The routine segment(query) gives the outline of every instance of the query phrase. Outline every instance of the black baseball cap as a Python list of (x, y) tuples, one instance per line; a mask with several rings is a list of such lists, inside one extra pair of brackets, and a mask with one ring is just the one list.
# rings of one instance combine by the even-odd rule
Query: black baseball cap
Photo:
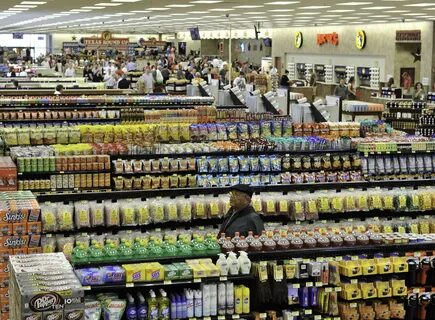
[(251, 185), (245, 184), (237, 184), (235, 185), (230, 187), (230, 190), (235, 190), (241, 192), (242, 192), (248, 195), (252, 198), (253, 194), (254, 194), (254, 190), (249, 186)]

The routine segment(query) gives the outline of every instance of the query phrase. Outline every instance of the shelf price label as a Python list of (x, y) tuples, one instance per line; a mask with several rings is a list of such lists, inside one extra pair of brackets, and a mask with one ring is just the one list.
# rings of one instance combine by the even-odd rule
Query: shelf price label
[(90, 291), (91, 290), (91, 286), (84, 286), (83, 289), (85, 291)]
[(259, 315), (260, 319), (268, 318), (267, 317), (267, 313), (260, 313)]
[(316, 282), (315, 285), (315, 287), (319, 287), (317, 288), (323, 287), (323, 282)]
[(357, 303), (351, 303), (350, 306), (352, 308), (357, 308)]
[(130, 288), (134, 287), (134, 283), (126, 283), (126, 285), (124, 285), (128, 288)]
[(307, 287), (313, 287), (313, 282), (308, 282), (304, 285)]
[(240, 315), (236, 314), (235, 314), (231, 316), (233, 317), (231, 318), (236, 319), (240, 319)]
[(193, 278), (193, 283), (201, 283), (202, 279), (201, 281), (201, 278), (195, 278), (194, 280)]
[(229, 279), (225, 276), (221, 277), (218, 279), (221, 281), (226, 281)]
[(351, 279), (350, 283), (351, 281), (351, 284), (358, 284), (358, 279)]
[(300, 315), (299, 311), (294, 311), (290, 314), (293, 316), (299, 316)]
[(306, 310), (304, 310), (304, 314), (307, 315), (312, 315), (312, 310), (310, 309)]
[(325, 287), (325, 292), (329, 293), (333, 292), (333, 288), (329, 287), (327, 287), (326, 289)]
[(314, 320), (321, 320), (322, 318), (322, 316), (320, 315), (316, 315), (315, 317), (314, 315)]
[(225, 320), (225, 316), (218, 316), (218, 320)]
[(172, 284), (172, 280), (165, 280), (163, 283), (163, 284), (168, 285)]

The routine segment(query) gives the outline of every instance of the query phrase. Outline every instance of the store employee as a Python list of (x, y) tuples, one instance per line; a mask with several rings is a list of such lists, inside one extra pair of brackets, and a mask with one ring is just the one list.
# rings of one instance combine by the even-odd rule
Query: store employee
[(248, 236), (248, 231), (253, 231), (254, 235), (260, 235), (264, 229), (264, 224), (259, 214), (254, 209), (251, 204), (251, 200), (253, 192), (249, 185), (239, 184), (230, 188), (230, 202), (231, 208), (225, 217), (218, 234), (225, 233), (227, 237), (234, 237), (235, 232), (239, 232), (241, 236)]

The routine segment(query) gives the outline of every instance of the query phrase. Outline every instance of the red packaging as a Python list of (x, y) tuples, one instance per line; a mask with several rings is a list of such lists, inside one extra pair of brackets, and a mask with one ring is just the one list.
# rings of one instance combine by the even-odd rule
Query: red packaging
[(0, 264), (0, 274), (8, 274), (9, 271), (8, 264), (7, 262), (3, 262), (1, 263)]
[(12, 249), (6, 248), (1, 248), (0, 246), (0, 263), (7, 262), (8, 262), (9, 256), (12, 255)]
[(5, 312), (7, 313), (1, 313), (0, 318), (0, 320), (10, 320), (9, 316), (9, 312)]

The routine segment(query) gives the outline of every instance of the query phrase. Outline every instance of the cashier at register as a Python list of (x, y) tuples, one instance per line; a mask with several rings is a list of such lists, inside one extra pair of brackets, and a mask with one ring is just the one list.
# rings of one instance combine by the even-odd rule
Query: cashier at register
[(239, 232), (241, 236), (248, 236), (248, 232), (252, 231), (254, 235), (260, 235), (264, 229), (264, 224), (259, 214), (254, 209), (251, 204), (252, 195), (254, 193), (250, 186), (245, 184), (239, 184), (230, 188), (230, 202), (231, 208), (225, 217), (218, 234), (225, 233), (227, 237), (234, 237), (235, 232)]

